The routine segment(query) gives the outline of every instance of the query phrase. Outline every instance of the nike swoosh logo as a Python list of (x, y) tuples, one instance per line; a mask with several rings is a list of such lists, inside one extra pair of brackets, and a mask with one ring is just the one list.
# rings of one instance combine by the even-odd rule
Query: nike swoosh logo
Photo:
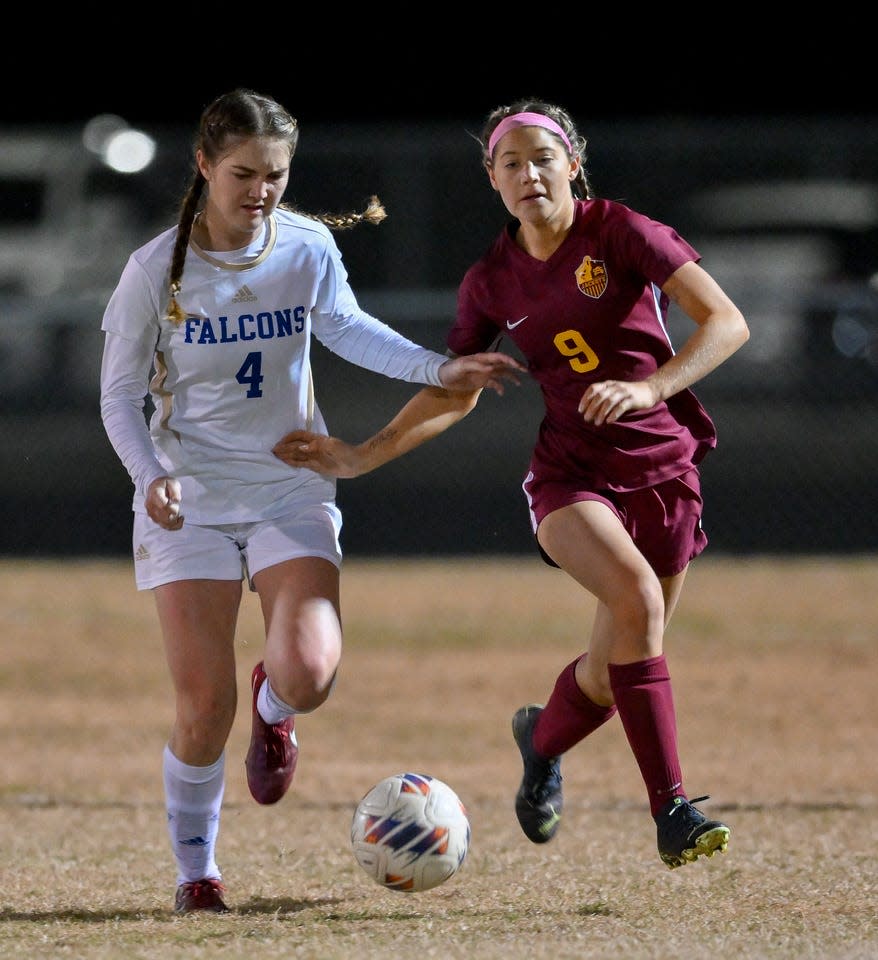
[(508, 329), (510, 330), (514, 329), (528, 318), (528, 314), (515, 322), (511, 322), (507, 320), (506, 324)]
[(553, 815), (548, 819), (539, 825), (539, 831), (544, 834), (548, 834), (552, 832), (560, 822), (561, 818), (560, 814), (556, 813), (553, 806), (549, 805)]

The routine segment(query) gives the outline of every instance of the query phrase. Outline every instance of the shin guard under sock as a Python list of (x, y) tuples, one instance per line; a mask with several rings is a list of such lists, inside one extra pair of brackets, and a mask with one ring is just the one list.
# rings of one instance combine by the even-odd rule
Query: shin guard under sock
[(224, 791), (224, 752), (212, 765), (201, 767), (188, 765), (179, 760), (166, 744), (163, 754), (163, 774), (166, 804), (167, 826), (172, 848), (177, 864), (177, 884), (208, 878), (221, 879), (221, 873), (214, 858)]
[(623, 727), (647, 789), (651, 811), (654, 816), (673, 796), (685, 796), (682, 786), (682, 775), (678, 754), (676, 721), (671, 682), (664, 655), (625, 665), (609, 664), (609, 679)]
[(533, 746), (537, 753), (545, 757), (560, 756), (608, 720), (616, 713), (616, 706), (603, 707), (596, 704), (582, 692), (575, 680), (575, 666), (581, 658), (577, 658), (565, 668), (557, 678), (553, 691), (534, 728), (533, 735)]

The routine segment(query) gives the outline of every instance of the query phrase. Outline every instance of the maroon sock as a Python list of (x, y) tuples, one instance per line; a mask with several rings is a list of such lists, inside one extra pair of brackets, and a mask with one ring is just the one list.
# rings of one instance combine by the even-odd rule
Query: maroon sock
[(563, 669), (557, 679), (553, 691), (534, 728), (533, 737), (533, 747), (541, 756), (552, 757), (562, 754), (579, 742), (612, 717), (616, 712), (616, 706), (603, 707), (596, 704), (582, 692), (575, 680), (575, 670), (579, 657)]
[(647, 788), (651, 811), (653, 816), (674, 796), (685, 796), (682, 786), (682, 774), (678, 756), (676, 723), (671, 680), (664, 655), (625, 665), (609, 664), (609, 679), (623, 727)]

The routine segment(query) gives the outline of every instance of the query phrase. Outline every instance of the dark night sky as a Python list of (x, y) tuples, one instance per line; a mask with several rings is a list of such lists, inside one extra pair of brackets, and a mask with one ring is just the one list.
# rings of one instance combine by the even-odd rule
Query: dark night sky
[[(605, 24), (596, 42), (582, 25), (582, 36), (549, 43), (533, 23), (524, 22), (515, 48), (492, 35), (486, 40), (441, 36), (441, 28), (417, 32), (417, 43), (366, 30), (337, 36), (316, 31), (271, 43), (272, 32), (296, 32), (296, 23), (272, 24), (270, 15), (237, 13), (234, 17), (215, 14), (225, 33), (220, 39), (192, 35), (186, 25), (154, 17), (148, 37), (139, 23), (133, 47), (103, 42), (92, 51), (84, 39), (65, 46), (62, 27), (42, 43), (41, 82), (25, 81), (20, 66), (0, 62), (0, 125), (81, 123), (98, 113), (117, 113), (133, 125), (186, 124), (195, 127), (201, 110), (213, 97), (235, 86), (248, 86), (278, 98), (303, 124), (396, 121), (407, 124), (480, 119), (492, 108), (522, 96), (538, 96), (567, 106), (577, 121), (676, 117), (727, 118), (738, 116), (875, 116), (878, 112), (874, 83), (865, 74), (868, 61), (857, 55), (853, 31), (841, 46), (826, 24), (807, 41), (772, 38), (752, 29), (710, 31), (706, 40), (685, 42), (675, 28), (666, 38), (645, 32), (639, 46), (633, 37), (610, 37)], [(255, 29), (270, 40), (253, 43), (242, 39)], [(566, 22), (560, 9), (550, 29)]]
[(559, 83), (499, 84), (493, 81), (469, 82), (466, 95), (452, 96), (446, 91), (407, 88), (392, 76), (373, 76), (359, 83), (356, 92), (321, 89), (261, 71), (243, 71), (203, 82), (193, 81), (173, 90), (154, 85), (146, 92), (138, 81), (118, 74), (111, 86), (101, 87), (79, 82), (36, 112), (16, 108), (0, 110), (0, 125), (80, 123), (99, 113), (119, 114), (133, 125), (176, 124), (182, 122), (195, 128), (200, 111), (217, 95), (236, 86), (245, 86), (276, 97), (302, 123), (392, 122), (427, 123), (474, 117), (481, 119), (494, 107), (524, 96), (536, 96), (566, 106), (580, 123), (596, 120), (690, 117), (695, 118), (733, 118), (737, 116), (874, 116), (878, 110), (878, 98), (848, 97), (843, 104), (819, 91), (806, 92), (800, 87), (796, 95), (750, 96), (722, 89), (706, 90), (653, 103), (620, 94), (594, 95), (574, 85)]

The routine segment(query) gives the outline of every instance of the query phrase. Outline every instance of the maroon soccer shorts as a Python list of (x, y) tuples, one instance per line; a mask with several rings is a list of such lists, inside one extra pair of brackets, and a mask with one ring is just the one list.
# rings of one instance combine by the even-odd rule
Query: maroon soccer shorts
[[(572, 477), (569, 481), (555, 477), (542, 479), (529, 472), (523, 484), (534, 534), (543, 518), (558, 509), (586, 499), (605, 503), (618, 517), (640, 551), (659, 577), (673, 576), (683, 570), (687, 564), (704, 550), (708, 541), (701, 525), (702, 502), (699, 471), (694, 468), (680, 476), (643, 489), (626, 492), (584, 490)], [(536, 544), (544, 561), (553, 567), (558, 565)]]

